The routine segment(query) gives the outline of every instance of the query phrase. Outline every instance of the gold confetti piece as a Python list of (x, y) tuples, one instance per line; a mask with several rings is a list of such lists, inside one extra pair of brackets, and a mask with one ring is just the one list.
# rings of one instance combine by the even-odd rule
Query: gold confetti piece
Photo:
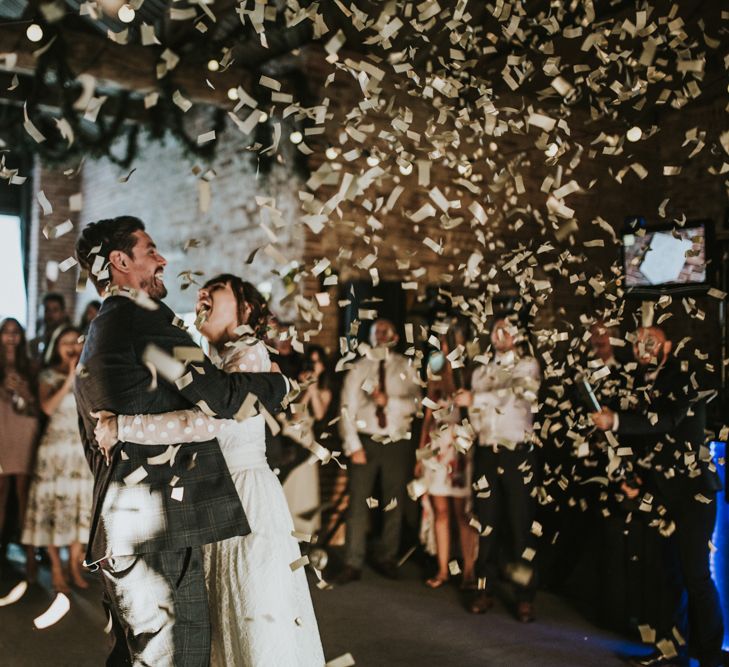
[(55, 226), (49, 224), (49, 225), (44, 226), (42, 232), (45, 238), (51, 240), (59, 238), (74, 229), (74, 225), (71, 220), (67, 220)]
[(171, 383), (175, 383), (182, 378), (185, 373), (185, 365), (154, 344), (148, 344), (143, 353), (142, 360), (145, 365), (150, 365), (154, 367), (161, 377)]
[(61, 272), (65, 272), (78, 264), (77, 260), (73, 257), (69, 257), (58, 264), (58, 268)]
[(671, 640), (667, 639), (662, 639), (656, 643), (656, 646), (662, 655), (664, 657), (668, 659), (675, 657), (678, 655), (676, 648), (674, 644)]
[(656, 637), (656, 632), (650, 625), (644, 624), (638, 626), (642, 642), (648, 644), (654, 644)]
[(184, 113), (188, 111), (193, 105), (189, 100), (185, 98), (179, 90), (175, 90), (173, 94), (172, 99), (173, 103), (181, 109)]
[[(324, 667), (352, 667), (355, 663), (354, 659), (350, 653), (346, 653), (326, 663)], [(339, 2), (339, 0), (335, 0), (335, 2)]]
[(366, 502), (367, 506), (371, 509), (377, 508), (379, 505), (379, 500), (373, 497), (367, 497)]
[(148, 476), (148, 472), (146, 470), (143, 466), (139, 466), (136, 470), (124, 477), (124, 481), (125, 485), (130, 486), (136, 485)]
[(40, 190), (37, 194), (37, 199), (42, 210), (44, 216), (52, 213), (53, 209), (51, 204), (47, 198), (43, 190)]
[(292, 530), (291, 535), (296, 539), (301, 542), (305, 542), (309, 543), (312, 539), (312, 535), (308, 533), (304, 533), (296, 530)]
[(451, 575), (451, 576), (455, 576), (462, 572), (461, 571), (461, 570), (457, 560), (451, 560), (448, 564), (449, 571)]
[(184, 494), (184, 487), (180, 486), (175, 486), (171, 492), (171, 498), (179, 502), (182, 502)]
[(289, 566), (292, 572), (302, 567), (303, 567), (309, 563), (309, 557), (305, 555), (289, 564)]
[(70, 602), (67, 596), (62, 593), (58, 593), (48, 609), (42, 614), (34, 619), (33, 624), (38, 629), (44, 629), (53, 625), (59, 621), (67, 614), (70, 609)]
[(27, 590), (28, 586), (28, 582), (24, 580), (15, 585), (6, 596), (0, 598), (0, 607), (8, 606), (16, 602), (21, 599)]
[(27, 104), (24, 104), (23, 108), (25, 121), (23, 126), (25, 130), (31, 137), (37, 143), (41, 143), (46, 140), (45, 136), (38, 130), (29, 118), (27, 114)]
[(212, 130), (205, 133), (198, 135), (197, 140), (197, 146), (203, 145), (212, 141), (216, 139), (216, 131)]
[(392, 498), (387, 504), (384, 508), (384, 512), (390, 511), (394, 509), (398, 506), (398, 503), (397, 498)]

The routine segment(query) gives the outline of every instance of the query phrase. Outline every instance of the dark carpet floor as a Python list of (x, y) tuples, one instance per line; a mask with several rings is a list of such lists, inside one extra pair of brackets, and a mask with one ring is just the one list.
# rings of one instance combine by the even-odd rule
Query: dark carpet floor
[[(485, 616), (471, 616), (464, 611), (457, 588), (449, 586), (433, 591), (422, 585), (417, 567), (405, 565), (401, 581), (391, 582), (366, 569), (362, 581), (324, 591), (312, 589), (327, 661), (350, 652), (358, 667), (400, 666), (439, 667), (537, 666), (541, 667), (600, 666), (622, 665), (618, 652), (640, 649), (607, 632), (596, 629), (558, 598), (543, 592), (537, 599), (538, 622), (528, 625), (518, 624), (500, 603)], [(43, 631), (34, 628), (33, 619), (48, 609), (54, 598), (47, 569), (41, 568), (39, 583), (31, 587), (18, 602), (0, 608), (0, 664), (4, 667), (97, 667), (103, 664), (107, 649), (107, 638), (103, 631), (105, 620), (100, 604), (100, 582), (89, 574), (90, 590), (70, 593), (70, 611), (57, 623)], [(19, 581), (19, 564), (11, 562), (0, 579), (0, 599)]]

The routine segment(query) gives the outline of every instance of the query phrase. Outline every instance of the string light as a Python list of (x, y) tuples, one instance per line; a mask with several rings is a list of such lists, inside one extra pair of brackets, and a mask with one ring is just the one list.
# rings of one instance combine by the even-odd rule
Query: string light
[(214, 59), (210, 59), (207, 64), (207, 67), (210, 72), (216, 72), (219, 70), (220, 66), (219, 62)]
[(290, 134), (290, 141), (295, 144), (300, 144), (303, 140), (303, 136), (301, 132), (297, 130)]
[(27, 28), (26, 33), (27, 38), (32, 42), (38, 42), (42, 39), (44, 34), (42, 29), (40, 25), (33, 23)]
[(642, 136), (642, 132), (641, 128), (637, 126), (632, 126), (627, 132), (626, 136), (629, 142), (636, 142), (640, 140)]
[(228, 89), (227, 94), (228, 99), (232, 101), (234, 101), (238, 100), (238, 94), (237, 89), (232, 87), (232, 88)]
[(120, 21), (124, 23), (130, 23), (134, 20), (136, 13), (133, 7), (128, 4), (123, 4), (119, 9), (117, 14)]
[(265, 112), (261, 112), (258, 121), (260, 123), (265, 123), (268, 119), (268, 114)]
[(333, 160), (337, 158), (338, 154), (338, 153), (337, 149), (333, 147), (330, 147), (326, 149), (325, 153), (326, 157), (330, 160)]

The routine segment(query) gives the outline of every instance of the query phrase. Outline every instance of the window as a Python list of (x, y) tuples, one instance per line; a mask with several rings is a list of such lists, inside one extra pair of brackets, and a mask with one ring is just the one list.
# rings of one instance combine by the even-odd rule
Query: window
[(0, 319), (7, 317), (14, 317), (20, 321), (23, 326), (27, 327), (27, 297), (23, 267), (23, 259), (21, 239), (21, 222), (18, 216), (0, 214), (0, 295)]

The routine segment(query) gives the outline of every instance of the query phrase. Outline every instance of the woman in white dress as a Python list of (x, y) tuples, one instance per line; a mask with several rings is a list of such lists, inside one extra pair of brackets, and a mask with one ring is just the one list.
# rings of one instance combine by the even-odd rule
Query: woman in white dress
[[(217, 437), (251, 527), (251, 534), (203, 546), (205, 574), (211, 620), (211, 667), (322, 667), (325, 661), (298, 542), (292, 534), (294, 527), (280, 482), (267, 463), (265, 453), (265, 423), (263, 415), (240, 416), (241, 421), (213, 419), (197, 408), (156, 415), (126, 415), (100, 419), (96, 434), (100, 443), (121, 441), (145, 444), (148, 436), (154, 444), (167, 441), (174, 443), (202, 441)], [(266, 346), (262, 341), (267, 312), (265, 300), (252, 285), (233, 275), (224, 274), (209, 281), (199, 292), (196, 308), (198, 329), (208, 340), (220, 366), (227, 372), (266, 372), (272, 369)]]

